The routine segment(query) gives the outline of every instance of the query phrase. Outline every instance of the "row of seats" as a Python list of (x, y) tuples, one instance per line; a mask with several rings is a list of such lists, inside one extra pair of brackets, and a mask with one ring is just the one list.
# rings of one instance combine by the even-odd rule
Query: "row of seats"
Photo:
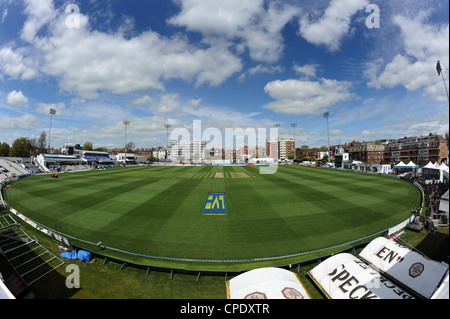
[(6, 180), (14, 177), (14, 176), (18, 177), (23, 176), (29, 174), (29, 172), (20, 165), (16, 163), (7, 160), (1, 159), (0, 160), (0, 180)]

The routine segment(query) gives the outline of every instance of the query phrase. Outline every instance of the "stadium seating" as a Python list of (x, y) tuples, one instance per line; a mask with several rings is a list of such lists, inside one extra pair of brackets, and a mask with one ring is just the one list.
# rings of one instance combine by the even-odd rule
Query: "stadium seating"
[(15, 177), (19, 177), (24, 176), (30, 174), (29, 172), (20, 165), (16, 163), (4, 159), (0, 159), (0, 180), (4, 180), (9, 179)]

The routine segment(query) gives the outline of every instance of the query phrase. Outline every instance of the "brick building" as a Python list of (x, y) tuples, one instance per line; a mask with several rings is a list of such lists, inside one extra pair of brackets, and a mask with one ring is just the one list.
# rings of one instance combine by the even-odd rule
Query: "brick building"
[(267, 141), (267, 156), (271, 158), (275, 158), (277, 153), (278, 154), (278, 158), (276, 159), (288, 159), (291, 152), (295, 152), (295, 143), (294, 139), (290, 138), (280, 138), (280, 139), (273, 141)]
[(347, 151), (349, 154), (349, 159), (351, 160), (364, 162), (371, 163), (378, 163), (378, 164), (383, 162), (384, 156), (385, 145), (380, 141), (374, 142), (373, 141), (367, 142), (358, 142), (354, 141), (348, 145)]
[(430, 162), (437, 163), (441, 163), (447, 159), (447, 142), (443, 136), (430, 133), (428, 136), (416, 137), (406, 137), (399, 139), (389, 141), (386, 146), (384, 152), (384, 162), (390, 164), (395, 164), (401, 161), (406, 162), (411, 161), (420, 166), (424, 166)]

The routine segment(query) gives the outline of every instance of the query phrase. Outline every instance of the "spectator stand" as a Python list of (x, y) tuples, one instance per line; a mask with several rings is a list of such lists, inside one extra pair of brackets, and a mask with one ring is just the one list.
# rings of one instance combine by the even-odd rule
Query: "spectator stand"
[(37, 239), (30, 236), (15, 221), (11, 215), (2, 215), (0, 218), (0, 255), (6, 259), (14, 271), (6, 280), (5, 284), (11, 292), (17, 298), (32, 298), (34, 297), (29, 287), (65, 263), (61, 258), (53, 254), (39, 243)]

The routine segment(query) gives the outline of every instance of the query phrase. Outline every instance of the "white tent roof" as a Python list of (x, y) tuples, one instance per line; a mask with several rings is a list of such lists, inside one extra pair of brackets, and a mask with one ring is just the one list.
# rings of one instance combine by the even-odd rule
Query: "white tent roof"
[(426, 165), (425, 164), (424, 168), (435, 168), (433, 163), (431, 161)]
[(383, 273), (397, 282), (426, 298), (431, 298), (440, 283), (448, 271), (448, 265), (444, 263), (440, 263), (426, 258), (422, 255), (403, 246), (394, 241), (387, 239), (383, 237), (379, 237), (370, 242), (361, 252), (359, 256)]
[(395, 167), (404, 167), (407, 165), (401, 161), (399, 163), (394, 166)]
[(448, 172), (449, 171), (449, 167), (444, 163), (441, 163), (440, 167), (438, 168), (440, 169)]
[(272, 267), (268, 267), (251, 270), (237, 276), (227, 282), (227, 295), (229, 299), (311, 299), (308, 293), (295, 273), (284, 269)]
[(0, 299), (15, 299), (14, 295), (13, 295), (0, 278)]
[(315, 267), (308, 273), (315, 283), (328, 298), (333, 299), (415, 299), (414, 297), (386, 278), (373, 268), (355, 256), (348, 253), (341, 253), (330, 257)]
[(433, 295), (431, 299), (449, 299), (449, 274), (448, 271), (446, 277), (443, 282)]
[(419, 166), (412, 161), (411, 161), (405, 166), (412, 167), (417, 167)]
[(447, 213), (447, 217), (448, 217), (449, 211), (449, 190), (447, 190), (445, 194), (441, 196), (439, 206), (439, 210), (443, 211)]

